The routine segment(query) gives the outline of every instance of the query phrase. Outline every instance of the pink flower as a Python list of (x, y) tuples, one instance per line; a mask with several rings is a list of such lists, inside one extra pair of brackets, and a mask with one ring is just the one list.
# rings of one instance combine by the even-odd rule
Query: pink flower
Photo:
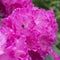
[(52, 49), (52, 47), (55, 43), (57, 39), (58, 28), (58, 24), (57, 24), (55, 16), (53, 10), (47, 10), (47, 11), (44, 9), (40, 9), (36, 7), (35, 8), (32, 2), (32, 0), (0, 0), (0, 7), (1, 5), (0, 10), (0, 16), (4, 17), (7, 16), (9, 16), (3, 19), (2, 20), (2, 26), (0, 28), (0, 60), (44, 60), (46, 55), (50, 54), (51, 55), (54, 57), (54, 60), (58, 60), (56, 59), (60, 60), (60, 56), (57, 55)]
[(34, 5), (32, 2), (32, 0), (0, 0), (0, 17), (3, 17), (1, 18), (6, 17), (11, 14), (14, 9), (17, 8), (24, 8), (31, 7), (31, 9)]
[(33, 6), (32, 0), (2, 0), (2, 2), (6, 9), (6, 13), (7, 17), (10, 13), (11, 15), (11, 13), (14, 9), (19, 7), (20, 8), (28, 7)]
[[(12, 48), (10, 50), (14, 47), (18, 50), (14, 50), (14, 54), (16, 57), (17, 59), (19, 56), (20, 60), (22, 57), (27, 59), (29, 60), (29, 59), (25, 57), (29, 56), (31, 56), (31, 57), (28, 57), (34, 59), (33, 56), (32, 57), (31, 55), (32, 52), (36, 54), (36, 51), (39, 55), (40, 53), (40, 59), (38, 60), (42, 59), (43, 60), (43, 59), (49, 52), (49, 48), (50, 48), (55, 44), (57, 37), (58, 27), (55, 16), (54, 17), (54, 13), (53, 10), (49, 10), (47, 11), (44, 9), (40, 9), (32, 7), (33, 8), (18, 8), (13, 11), (13, 13), (6, 18), (4, 18), (2, 22), (2, 26), (7, 27), (9, 29), (8, 32), (9, 30), (10, 32), (10, 28), (12, 32), (11, 33), (9, 32), (10, 34), (8, 34), (9, 38), (8, 42), (7, 43), (7, 44), (10, 43), (11, 40), (13, 40), (13, 42), (11, 42), (11, 44), (7, 45), (8, 47), (11, 46)], [(23, 48), (26, 47), (26, 50)], [(14, 42), (15, 43), (15, 47), (14, 44)], [(11, 45), (12, 43), (13, 45)], [(25, 55), (27, 54), (27, 56)], [(8, 52), (9, 54), (9, 51)], [(31, 52), (28, 52), (29, 51)]]

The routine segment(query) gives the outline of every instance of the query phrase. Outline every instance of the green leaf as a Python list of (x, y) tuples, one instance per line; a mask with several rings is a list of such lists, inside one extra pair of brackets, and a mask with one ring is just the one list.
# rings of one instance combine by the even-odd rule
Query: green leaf
[(47, 56), (46, 56), (45, 60), (53, 60), (53, 58), (49, 55)]

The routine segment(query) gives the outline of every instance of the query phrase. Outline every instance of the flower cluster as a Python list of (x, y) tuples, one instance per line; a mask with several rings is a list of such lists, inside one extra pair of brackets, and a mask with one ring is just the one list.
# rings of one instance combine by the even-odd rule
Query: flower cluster
[[(3, 17), (5, 17), (12, 13), (13, 10), (17, 8), (24, 8), (34, 6), (34, 4), (32, 4), (32, 0), (0, 0), (0, 7), (1, 11), (0, 9), (1, 14), (0, 15), (4, 14), (2, 13), (4, 12), (5, 14), (5, 16)], [(4, 10), (4, 11), (3, 11), (3, 10)]]
[(47, 10), (47, 11), (44, 9), (39, 9), (38, 7), (34, 7), (32, 1), (30, 0), (11, 0), (13, 1), (7, 0), (1, 0), (2, 5), (5, 7), (7, 13), (4, 15), (7, 15), (7, 17), (2, 18), (2, 25), (0, 27), (0, 60), (45, 60), (45, 57), (49, 54), (53, 56), (54, 58), (54, 60), (60, 60), (60, 57), (53, 51), (52, 47), (55, 43), (57, 39), (58, 25), (56, 21), (56, 20), (53, 10)]

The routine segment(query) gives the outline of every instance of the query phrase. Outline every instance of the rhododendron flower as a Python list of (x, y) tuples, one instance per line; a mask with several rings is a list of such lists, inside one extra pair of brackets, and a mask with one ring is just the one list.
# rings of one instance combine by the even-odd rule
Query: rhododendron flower
[[(5, 17), (5, 18), (1, 20), (2, 24), (0, 27), (0, 60), (45, 60), (46, 55), (50, 54), (54, 59), (55, 60), (60, 60), (60, 56), (56, 54), (52, 48), (52, 46), (56, 43), (58, 30), (58, 24), (57, 24), (55, 16), (53, 10), (47, 10), (47, 11), (44, 9), (40, 9), (36, 7), (35, 8), (32, 2), (32, 0), (0, 0), (0, 16), (3, 17)], [(4, 16), (9, 16), (7, 17)]]
[(3, 27), (5, 28), (1, 31), (5, 31), (6, 35), (3, 36), (6, 36), (5, 43), (3, 50), (4, 50), (7, 55), (8, 53), (8, 56), (12, 58), (12, 57), (16, 59), (17, 60), (18, 60), (18, 58), (21, 60), (44, 60), (44, 59), (47, 54), (51, 54), (54, 58), (54, 59), (58, 60), (56, 59), (60, 59), (60, 57), (52, 50), (52, 46), (55, 44), (57, 37), (58, 27), (55, 16), (54, 17), (54, 13), (53, 10), (49, 10), (47, 11), (44, 9), (34, 8), (35, 7), (31, 8), (16, 8), (12, 13), (12, 14), (7, 17), (3, 19), (2, 20), (2, 27)]
[(18, 8), (22, 8), (26, 7), (24, 8), (28, 7), (33, 6), (32, 1), (33, 0), (4, 0), (0, 1), (2, 2), (6, 9), (6, 15), (12, 14), (11, 13), (14, 9), (20, 7)]
[(32, 0), (0, 0), (0, 17), (5, 17), (12, 13), (12, 12), (14, 9), (20, 7), (18, 8), (22, 8), (33, 7), (34, 5), (32, 2)]

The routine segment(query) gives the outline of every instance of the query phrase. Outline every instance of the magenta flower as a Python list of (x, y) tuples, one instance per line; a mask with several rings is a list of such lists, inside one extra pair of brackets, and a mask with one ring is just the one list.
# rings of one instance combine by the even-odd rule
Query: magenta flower
[(33, 0), (2, 0), (2, 2), (5, 7), (6, 11), (6, 13), (7, 17), (10, 13), (11, 15), (11, 13), (14, 9), (20, 7), (18, 8), (22, 8), (26, 7), (24, 8), (28, 7), (33, 6), (32, 1)]
[(1, 18), (5, 17), (9, 16), (8, 15), (12, 13), (12, 11), (16, 8), (22, 8), (33, 7), (34, 5), (32, 2), (32, 0), (0, 0), (0, 17), (3, 17)]
[[(1, 36), (4, 36), (6, 38), (4, 43), (2, 43), (2, 44), (4, 48), (0, 48), (2, 49), (1, 51), (6, 53), (0, 54), (3, 55), (7, 54), (9, 56), (5, 57), (8, 59), (5, 60), (8, 60), (9, 57), (10, 60), (20, 60), (18, 59), (23, 60), (44, 60), (44, 59), (47, 54), (51, 54), (54, 58), (54, 59), (58, 60), (56, 59), (60, 59), (60, 58), (52, 49), (52, 47), (55, 43), (57, 39), (58, 26), (56, 20), (56, 18), (55, 18), (53, 10), (50, 10), (46, 11), (45, 9), (41, 9), (32, 7), (33, 8), (18, 8), (13, 11), (11, 15), (10, 15), (6, 18), (2, 19), (2, 27), (1, 27), (2, 29), (0, 31), (2, 30), (4, 32), (1, 32)], [(0, 37), (1, 38), (0, 40), (4, 41), (3, 40), (3, 39), (4, 38)]]
[(50, 54), (54, 59), (55, 60), (60, 60), (60, 56), (54, 52), (54, 49), (53, 51), (52, 46), (56, 43), (58, 30), (58, 24), (57, 24), (55, 16), (53, 10), (47, 10), (47, 11), (44, 9), (40, 9), (36, 7), (34, 7), (34, 3), (33, 5), (32, 0), (0, 0), (0, 16), (2, 17), (6, 17), (1, 20), (2, 24), (0, 27), (0, 60), (45, 60), (46, 55)]

